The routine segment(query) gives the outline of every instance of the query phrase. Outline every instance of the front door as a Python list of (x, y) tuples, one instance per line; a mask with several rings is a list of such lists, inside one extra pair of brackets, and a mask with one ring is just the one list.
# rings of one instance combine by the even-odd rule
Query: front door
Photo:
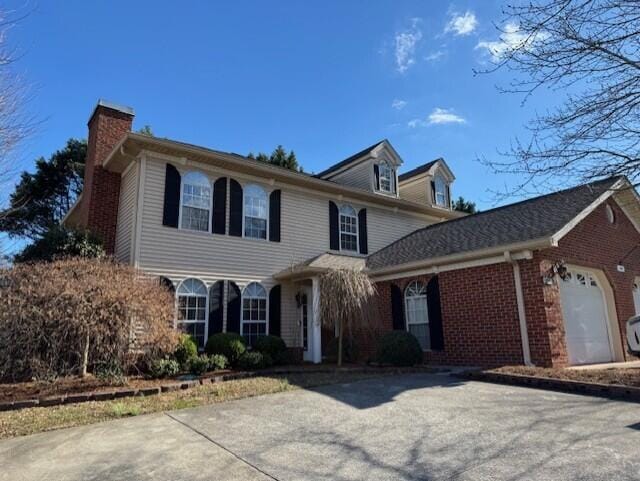
[(303, 357), (304, 361), (312, 361), (312, 327), (311, 325), (312, 319), (310, 307), (310, 295), (307, 289), (303, 289), (300, 294), (299, 323), (301, 329), (303, 352)]

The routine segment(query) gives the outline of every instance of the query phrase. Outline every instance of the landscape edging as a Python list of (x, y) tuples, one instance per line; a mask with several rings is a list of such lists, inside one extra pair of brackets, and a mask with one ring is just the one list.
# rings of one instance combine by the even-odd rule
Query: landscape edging
[(574, 394), (582, 394), (634, 402), (640, 402), (640, 388), (636, 387), (611, 384), (613, 385), (554, 378), (546, 378), (517, 374), (477, 371), (468, 371), (454, 375), (469, 380), (483, 381), (504, 384), (531, 387)]
[[(358, 373), (379, 371), (380, 368), (356, 367), (342, 367), (343, 368), (295, 369), (267, 369), (259, 371), (250, 371), (231, 373), (223, 373), (216, 375), (189, 380), (180, 380), (176, 379), (168, 380), (166, 384), (152, 387), (134, 388), (116, 388), (112, 390), (95, 392), (85, 392), (48, 396), (37, 398), (14, 401), (0, 402), (0, 412), (18, 410), (35, 407), (49, 407), (67, 404), (75, 404), (93, 401), (100, 401), (139, 396), (149, 396), (174, 391), (190, 389), (200, 385), (217, 383), (261, 376), (278, 375), (327, 373), (340, 372)], [(427, 367), (414, 367), (412, 368), (395, 368), (418, 372), (426, 371), (433, 372), (438, 369)]]

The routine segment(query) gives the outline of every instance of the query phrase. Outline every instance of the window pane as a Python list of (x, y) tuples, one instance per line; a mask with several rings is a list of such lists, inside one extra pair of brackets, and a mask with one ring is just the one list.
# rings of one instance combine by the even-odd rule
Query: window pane
[(409, 332), (415, 336), (418, 340), (423, 350), (430, 349), (429, 324), (410, 324), (408, 327)]

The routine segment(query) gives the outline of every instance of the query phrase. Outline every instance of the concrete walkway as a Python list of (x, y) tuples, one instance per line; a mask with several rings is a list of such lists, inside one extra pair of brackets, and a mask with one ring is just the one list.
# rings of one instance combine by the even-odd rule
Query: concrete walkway
[(640, 405), (510, 386), (460, 381), (445, 375), (415, 374), (257, 397), (217, 405), (129, 419), (0, 441), (0, 480), (48, 480), (55, 481), (88, 480), (337, 480), (640, 480)]

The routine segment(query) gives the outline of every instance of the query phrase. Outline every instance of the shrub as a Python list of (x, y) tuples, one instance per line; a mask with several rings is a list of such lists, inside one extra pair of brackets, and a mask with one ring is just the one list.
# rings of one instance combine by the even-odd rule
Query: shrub
[(259, 352), (255, 351), (248, 351), (243, 354), (240, 358), (238, 362), (238, 367), (244, 370), (253, 370), (265, 368), (270, 366), (273, 364), (273, 360), (271, 358), (268, 354), (263, 354)]
[(205, 349), (206, 353), (210, 355), (221, 354), (225, 356), (231, 366), (235, 366), (240, 358), (246, 351), (246, 344), (244, 338), (238, 334), (234, 333), (219, 333), (209, 337)]
[(219, 354), (214, 354), (209, 357), (209, 363), (208, 370), (211, 371), (226, 369), (229, 365), (228, 360), (225, 355)]
[(301, 363), (301, 358), (293, 351), (288, 349), (273, 357), (273, 361), (275, 365), (292, 365)]
[(181, 369), (180, 364), (176, 360), (172, 359), (157, 359), (150, 362), (149, 367), (149, 374), (154, 378), (160, 378), (171, 377), (175, 376), (179, 374)]
[[(342, 349), (343, 353), (342, 359), (347, 362), (356, 362), (358, 359), (358, 350), (355, 341), (351, 338), (344, 337)], [(326, 349), (326, 356), (328, 361), (333, 363), (337, 362), (338, 356), (337, 357), (338, 351), (339, 338), (335, 337), (328, 342)]]
[(390, 364), (396, 366), (411, 366), (421, 363), (423, 358), (423, 353), (420, 345), (415, 336), (408, 332), (404, 331), (393, 331), (385, 334), (378, 340), (377, 353), (377, 361), (383, 364)]
[(177, 346), (173, 354), (174, 357), (180, 366), (188, 366), (189, 362), (198, 355), (197, 345), (193, 337), (187, 334), (180, 334)]
[(94, 375), (101, 381), (113, 385), (122, 385), (126, 384), (127, 379), (119, 363), (113, 362), (105, 362), (97, 365), (94, 369)]
[(72, 257), (97, 258), (101, 258), (105, 257), (105, 252), (102, 240), (90, 231), (70, 229), (62, 226), (55, 226), (50, 229), (39, 239), (30, 244), (14, 257), (16, 263), (51, 261), (58, 259)]
[(176, 340), (175, 332), (170, 325), (173, 315), (173, 300), (168, 291), (153, 278), (142, 276), (133, 267), (119, 264), (107, 259), (92, 259), (74, 258), (46, 263), (19, 264), (1, 273), (8, 285), (0, 290), (0, 379), (15, 381), (29, 379), (53, 379), (60, 376), (79, 373), (84, 374), (88, 369), (107, 363), (117, 363), (123, 372), (128, 372), (131, 365), (141, 358), (154, 359), (174, 351)]
[(268, 354), (274, 360), (287, 350), (286, 344), (280, 337), (271, 335), (264, 336), (260, 336), (257, 341), (254, 350), (255, 350), (264, 354)]
[(196, 356), (189, 359), (188, 363), (190, 372), (195, 375), (200, 375), (204, 374), (209, 370), (210, 360), (208, 356), (204, 355)]

